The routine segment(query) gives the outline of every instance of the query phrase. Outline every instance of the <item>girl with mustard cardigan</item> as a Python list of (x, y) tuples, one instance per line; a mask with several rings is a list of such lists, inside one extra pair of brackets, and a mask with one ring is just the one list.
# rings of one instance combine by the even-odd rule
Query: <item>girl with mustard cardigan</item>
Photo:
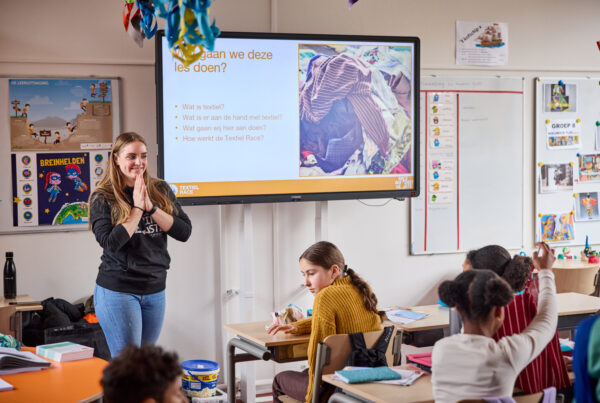
[(280, 332), (298, 334), (311, 334), (308, 349), (308, 371), (283, 371), (276, 376), (273, 382), (273, 392), (274, 402), (280, 396), (285, 394), (297, 400), (311, 402), (312, 396), (313, 384), (317, 345), (329, 335), (376, 331), (382, 329), (381, 320), (377, 308), (377, 298), (367, 283), (345, 264), (343, 255), (335, 245), (329, 242), (323, 241), (311, 245), (299, 258), (300, 270), (305, 280), (305, 285), (315, 297), (313, 305), (313, 316), (288, 325), (272, 325), (267, 332), (273, 334)]

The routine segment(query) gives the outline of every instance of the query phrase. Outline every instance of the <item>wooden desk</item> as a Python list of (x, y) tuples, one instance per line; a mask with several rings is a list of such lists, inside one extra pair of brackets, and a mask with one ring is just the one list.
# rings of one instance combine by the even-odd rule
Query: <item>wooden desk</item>
[(9, 302), (33, 302), (34, 300), (27, 294), (17, 295), (16, 299), (7, 299), (3, 297), (0, 297), (0, 333), (7, 334), (13, 336), (18, 340), (22, 340), (22, 312), (35, 311), (43, 309), (42, 305), (38, 304), (28, 305), (10, 305)]
[[(558, 314), (558, 330), (574, 330), (583, 319), (600, 311), (600, 298), (593, 296), (572, 292), (557, 294)], [(428, 345), (425, 342), (421, 343), (421, 340), (428, 339), (432, 331), (438, 331), (438, 339), (444, 336), (443, 332), (449, 327), (449, 308), (436, 305), (419, 306), (411, 308), (416, 311), (430, 314), (427, 317), (404, 325), (400, 324), (394, 324), (399, 328), (403, 330), (408, 337), (405, 338), (408, 343), (420, 346)]]
[[(360, 401), (380, 403), (395, 402), (433, 402), (431, 375), (425, 373), (410, 386), (403, 386), (373, 383), (353, 384), (348, 384), (336, 380), (332, 380), (333, 374), (329, 374), (322, 377), (323, 381), (339, 387), (346, 393)], [(411, 369), (415, 367), (407, 366), (400, 366), (394, 368)]]
[[(271, 322), (266, 321), (237, 324), (230, 324), (223, 327), (237, 336), (229, 340), (227, 348), (227, 384), (228, 402), (235, 403), (235, 363), (256, 360), (273, 360), (279, 363), (303, 360), (307, 360), (307, 352), (310, 335), (295, 335), (285, 334), (281, 332), (275, 335), (271, 335), (267, 334), (265, 326), (271, 324)], [(239, 354), (234, 353), (236, 348), (245, 352)]]
[[(102, 398), (102, 389), (100, 382), (103, 370), (108, 363), (100, 358), (93, 357), (88, 359), (66, 362), (53, 362), (50, 368), (37, 371), (6, 375), (0, 375), (2, 379), (14, 386), (14, 390), (0, 392), (0, 401), (7, 403), (38, 402), (51, 403), (92, 402)], [(25, 349), (31, 351), (34, 349)]]
[(557, 259), (553, 265), (553, 271), (555, 275), (557, 293), (575, 292), (583, 294), (594, 294), (596, 290), (596, 276), (600, 268), (600, 264), (584, 262), (578, 259), (568, 259), (570, 260)]

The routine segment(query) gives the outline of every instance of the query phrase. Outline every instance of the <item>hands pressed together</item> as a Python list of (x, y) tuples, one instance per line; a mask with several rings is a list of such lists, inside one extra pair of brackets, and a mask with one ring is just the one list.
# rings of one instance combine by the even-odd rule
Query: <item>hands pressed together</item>
[(136, 177), (133, 193), (133, 202), (135, 207), (147, 211), (152, 210), (153, 204), (148, 194), (143, 178), (143, 174), (141, 174)]

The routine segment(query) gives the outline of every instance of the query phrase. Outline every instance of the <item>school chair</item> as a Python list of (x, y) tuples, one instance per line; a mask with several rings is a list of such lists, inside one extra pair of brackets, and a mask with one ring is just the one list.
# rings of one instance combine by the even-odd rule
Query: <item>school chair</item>
[[(312, 403), (318, 403), (320, 396), (322, 375), (334, 373), (336, 371), (344, 368), (352, 349), (350, 339), (347, 334), (329, 335), (324, 341), (318, 344), (316, 357)], [(401, 357), (402, 329), (394, 328), (386, 353), (387, 364), (391, 366), (399, 364)], [(373, 348), (383, 333), (383, 329), (378, 331), (363, 333), (365, 344), (367, 348)], [(285, 395), (279, 397), (279, 400), (285, 403), (297, 403), (299, 402)]]
[(596, 288), (598, 268), (597, 266), (585, 266), (587, 267), (575, 268), (569, 268), (553, 267), (552, 271), (554, 272), (557, 292), (558, 293), (574, 292), (587, 295), (596, 295)]

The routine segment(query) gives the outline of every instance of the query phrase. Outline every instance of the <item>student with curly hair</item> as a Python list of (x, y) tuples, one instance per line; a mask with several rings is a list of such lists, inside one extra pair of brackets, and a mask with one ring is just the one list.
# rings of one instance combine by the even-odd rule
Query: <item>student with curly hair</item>
[(370, 287), (355, 271), (347, 266), (340, 250), (331, 242), (321, 241), (310, 246), (299, 258), (300, 268), (305, 280), (305, 284), (315, 296), (312, 317), (288, 325), (273, 325), (267, 330), (271, 335), (280, 331), (297, 334), (310, 334), (308, 353), (309, 370), (303, 372), (291, 371), (283, 371), (276, 376), (273, 382), (273, 399), (285, 394), (297, 400), (311, 402), (317, 347), (328, 335), (375, 331), (382, 329), (381, 320), (377, 308), (377, 299)]
[(501, 278), (491, 270), (467, 270), (451, 281), (444, 281), (440, 286), (438, 292), (443, 303), (458, 310), (464, 325), (464, 334), (457, 334), (440, 340), (435, 344), (432, 355), (432, 379), (434, 399), (438, 402), (453, 402), (466, 398), (500, 397), (511, 396), (518, 375), (545, 347), (554, 335), (557, 323), (557, 308), (554, 278), (551, 268), (555, 259), (553, 250), (546, 243), (538, 243), (542, 254), (534, 253), (533, 263), (539, 269), (539, 301), (538, 312), (527, 328), (523, 332), (507, 336), (497, 341), (493, 339), (505, 320), (505, 307), (513, 300), (513, 290), (507, 281)]
[[(530, 280), (533, 267), (533, 260), (529, 257), (518, 255), (512, 257), (506, 249), (498, 245), (489, 245), (477, 250), (470, 251), (462, 268), (489, 269), (508, 282), (514, 293), (514, 298), (505, 308), (505, 320), (494, 336), (496, 342), (503, 337), (522, 332), (531, 323), (537, 312), (536, 302), (527, 285)], [(529, 364), (518, 376), (515, 385), (519, 389), (528, 394), (540, 392), (553, 385), (558, 390), (570, 388), (571, 384), (568, 375), (567, 366), (562, 356), (557, 330), (552, 339), (540, 355)]]
[(130, 344), (123, 349), (120, 355), (112, 360), (108, 366), (104, 369), (101, 384), (103, 388), (103, 402), (108, 403), (187, 403), (188, 399), (183, 392), (180, 385), (182, 370), (176, 353), (165, 352), (161, 347), (147, 344), (140, 347)]

